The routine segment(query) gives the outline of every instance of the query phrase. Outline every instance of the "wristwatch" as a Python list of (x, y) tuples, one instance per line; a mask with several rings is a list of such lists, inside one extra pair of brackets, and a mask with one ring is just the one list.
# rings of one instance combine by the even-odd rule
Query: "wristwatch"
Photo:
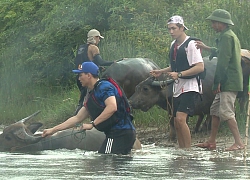
[(182, 77), (182, 73), (180, 72), (179, 71), (177, 76), (179, 77), (177, 78), (181, 78)]
[(92, 123), (93, 127), (96, 127), (96, 124), (95, 126), (94, 121), (91, 121), (91, 125)]

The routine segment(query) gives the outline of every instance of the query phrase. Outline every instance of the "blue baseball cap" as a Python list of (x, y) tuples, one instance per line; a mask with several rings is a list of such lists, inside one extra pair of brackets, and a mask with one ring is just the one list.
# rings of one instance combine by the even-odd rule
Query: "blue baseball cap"
[(90, 73), (94, 75), (98, 75), (98, 71), (99, 69), (97, 65), (95, 63), (91, 62), (84, 62), (79, 68), (78, 70), (71, 70), (75, 73)]

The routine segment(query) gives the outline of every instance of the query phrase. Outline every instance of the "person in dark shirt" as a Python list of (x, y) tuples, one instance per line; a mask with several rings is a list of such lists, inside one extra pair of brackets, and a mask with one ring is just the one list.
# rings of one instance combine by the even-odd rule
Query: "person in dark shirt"
[[(81, 66), (83, 62), (94, 62), (98, 67), (103, 66), (109, 66), (115, 62), (107, 61), (103, 60), (101, 56), (100, 57), (100, 52), (98, 47), (97, 45), (99, 44), (100, 40), (104, 38), (100, 33), (99, 31), (95, 29), (92, 29), (88, 32), (87, 37), (87, 43), (79, 46), (75, 60), (75, 65), (77, 69)], [(86, 87), (83, 87), (80, 82), (77, 75), (76, 79), (78, 88), (79, 88), (81, 94), (80, 97), (77, 108), (75, 112), (76, 115), (77, 113), (82, 106), (83, 104), (84, 98), (86, 95), (87, 91)]]
[(43, 131), (43, 137), (50, 135), (62, 130), (70, 128), (75, 126), (75, 124), (79, 123), (90, 116), (92, 120), (92, 123), (87, 123), (82, 125), (82, 129), (87, 130), (91, 130), (93, 127), (100, 131), (104, 131), (106, 138), (103, 143), (98, 152), (104, 154), (121, 154), (125, 155), (130, 153), (134, 143), (136, 139), (136, 135), (135, 128), (132, 123), (132, 117), (130, 113), (130, 110), (127, 99), (121, 88), (116, 84), (104, 79), (100, 80), (98, 77), (98, 67), (95, 63), (91, 62), (84, 62), (81, 67), (77, 70), (72, 71), (79, 74), (79, 79), (82, 85), (83, 86), (88, 88), (88, 93), (83, 107), (79, 111), (76, 115), (70, 118), (64, 122), (54, 127)]

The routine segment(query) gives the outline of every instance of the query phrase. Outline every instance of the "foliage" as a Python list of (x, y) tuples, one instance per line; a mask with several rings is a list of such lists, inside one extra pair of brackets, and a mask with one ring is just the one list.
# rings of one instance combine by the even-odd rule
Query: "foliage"
[[(248, 0), (233, 0), (229, 1), (225, 0), (212, 0), (208, 1), (202, 0), (180, 0), (176, 1), (168, 0), (108, 0), (104, 1), (94, 0), (0, 0), (0, 75), (1, 79), (0, 84), (0, 98), (1, 122), (13, 121), (17, 119), (40, 109), (44, 112), (43, 116), (50, 121), (54, 119), (62, 120), (69, 116), (73, 110), (77, 100), (78, 92), (75, 88), (75, 79), (74, 74), (70, 72), (74, 67), (74, 57), (78, 46), (86, 41), (86, 34), (92, 27), (97, 29), (106, 37), (99, 45), (102, 57), (107, 60), (115, 60), (127, 57), (147, 57), (152, 59), (161, 67), (165, 67), (168, 63), (168, 57), (169, 45), (172, 40), (167, 31), (166, 26), (166, 20), (171, 16), (177, 14), (183, 16), (187, 27), (189, 27), (188, 34), (202, 39), (206, 44), (213, 45), (216, 35), (210, 27), (210, 24), (205, 19), (215, 8), (223, 8), (229, 11), (235, 24), (233, 29), (240, 39), (243, 48), (250, 49), (250, 46), (247, 38), (250, 32), (248, 31), (249, 23), (249, 7), (250, 5)], [(70, 99), (72, 95), (75, 99), (69, 103), (62, 103), (59, 99)], [(163, 119), (153, 113), (151, 120)]]

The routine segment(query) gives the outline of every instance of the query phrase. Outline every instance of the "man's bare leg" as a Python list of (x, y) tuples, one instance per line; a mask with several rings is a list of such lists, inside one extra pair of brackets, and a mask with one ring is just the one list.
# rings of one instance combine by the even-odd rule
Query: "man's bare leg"
[(238, 127), (237, 122), (235, 119), (230, 119), (232, 120), (228, 120), (227, 122), (230, 129), (234, 138), (235, 142), (232, 146), (226, 149), (227, 150), (233, 150), (242, 149), (244, 148), (244, 144), (242, 140), (241, 139), (241, 138)]
[(212, 115), (212, 120), (211, 129), (210, 136), (207, 142), (212, 143), (216, 143), (216, 138), (220, 124), (220, 121), (219, 117)]
[(191, 137), (190, 130), (186, 122), (187, 114), (182, 112), (177, 112), (176, 117), (174, 123), (175, 121), (175, 126), (177, 137), (178, 143), (180, 148), (190, 148), (191, 146)]

